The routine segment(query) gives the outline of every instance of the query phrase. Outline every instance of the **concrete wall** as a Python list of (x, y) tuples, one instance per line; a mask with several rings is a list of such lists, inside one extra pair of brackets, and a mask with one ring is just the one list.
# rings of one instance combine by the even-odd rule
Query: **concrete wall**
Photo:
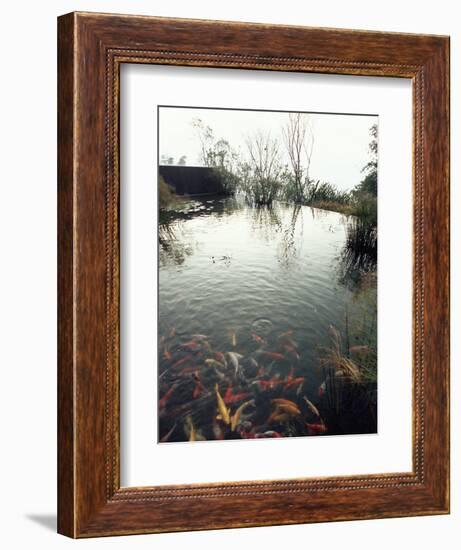
[(159, 173), (170, 186), (173, 187), (178, 195), (196, 195), (219, 194), (223, 194), (223, 188), (219, 176), (214, 169), (207, 167), (197, 167), (170, 165), (161, 165), (159, 168)]

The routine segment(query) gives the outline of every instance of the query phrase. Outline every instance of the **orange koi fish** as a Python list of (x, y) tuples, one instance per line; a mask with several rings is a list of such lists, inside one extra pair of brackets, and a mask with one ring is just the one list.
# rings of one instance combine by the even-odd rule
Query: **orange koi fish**
[(323, 434), (327, 432), (327, 428), (323, 422), (321, 423), (312, 424), (310, 423), (306, 423), (306, 426), (310, 435), (316, 435)]
[(252, 339), (259, 344), (263, 345), (266, 343), (265, 339), (260, 336), (254, 332), (252, 332), (251, 335)]
[(254, 381), (258, 384), (260, 388), (264, 390), (268, 389), (272, 389), (276, 387), (279, 385), (284, 383), (284, 381), (279, 379), (273, 379), (275, 378), (268, 380), (260, 380)]
[(298, 377), (290, 380), (285, 384), (284, 389), (287, 390), (291, 388), (293, 388), (304, 382), (304, 377)]
[(249, 397), (253, 394), (247, 392), (243, 392), (235, 394), (234, 394), (231, 388), (229, 387), (226, 392), (223, 398), (224, 403), (227, 405), (240, 401)]
[(180, 348), (189, 350), (194, 351), (198, 350), (201, 348), (201, 344), (193, 340), (190, 341), (185, 343), (184, 343), (179, 346)]
[(193, 392), (193, 399), (194, 399), (198, 398), (203, 390), (203, 386), (200, 379), (198, 372), (196, 371), (193, 376), (196, 383)]
[(273, 413), (269, 418), (267, 422), (267, 424), (276, 423), (284, 423), (291, 419), (293, 415), (286, 413), (276, 412), (278, 413)]
[(288, 330), (288, 331), (281, 333), (278, 338), (281, 339), (289, 337), (293, 334), (293, 330)]
[(166, 406), (167, 403), (177, 386), (177, 384), (173, 384), (171, 387), (159, 401), (159, 408), (162, 409)]
[(190, 355), (188, 355), (184, 357), (175, 362), (172, 366), (172, 368), (175, 368), (182, 365), (187, 362), (187, 361), (191, 359), (192, 356)]
[(289, 414), (296, 416), (302, 414), (297, 404), (290, 400), (285, 399), (281, 398), (280, 398), (270, 400), (276, 406), (276, 410)]

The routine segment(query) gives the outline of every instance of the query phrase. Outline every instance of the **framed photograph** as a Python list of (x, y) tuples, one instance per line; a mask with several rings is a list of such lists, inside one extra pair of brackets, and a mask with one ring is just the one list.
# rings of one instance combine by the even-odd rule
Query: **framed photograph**
[(58, 263), (59, 267), (58, 390), (58, 531), (66, 536), (85, 537), (449, 513), (449, 37), (74, 12), (58, 19)]

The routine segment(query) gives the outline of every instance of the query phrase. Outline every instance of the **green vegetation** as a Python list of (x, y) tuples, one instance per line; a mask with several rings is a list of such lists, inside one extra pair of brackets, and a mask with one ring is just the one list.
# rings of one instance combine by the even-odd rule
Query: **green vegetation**
[(192, 125), (196, 132), (201, 147), (200, 158), (202, 165), (212, 168), (217, 172), (223, 186), (224, 194), (229, 195), (233, 195), (236, 191), (239, 185), (240, 179), (237, 173), (239, 164), (237, 152), (233, 149), (228, 141), (222, 138), (216, 138), (211, 127), (204, 124), (201, 119), (197, 118), (192, 121)]
[(159, 208), (163, 210), (167, 210), (173, 206), (176, 201), (176, 195), (173, 188), (169, 185), (167, 183), (162, 176), (159, 176), (158, 190), (159, 204)]
[[(333, 183), (311, 179), (310, 174), (311, 159), (314, 146), (314, 135), (311, 120), (308, 115), (299, 113), (289, 113), (286, 125), (282, 128), (283, 144), (269, 134), (258, 131), (246, 138), (246, 152), (236, 151), (225, 138), (215, 136), (213, 129), (198, 118), (192, 121), (200, 146), (200, 161), (202, 165), (215, 169), (223, 186), (225, 195), (232, 195), (239, 191), (244, 194), (248, 202), (256, 206), (271, 206), (275, 200), (279, 200), (342, 213), (348, 216), (353, 216), (358, 220), (352, 223), (348, 240), (351, 247), (358, 246), (368, 250), (376, 246), (377, 209), (378, 129), (376, 124), (370, 128), (369, 161), (362, 170), (364, 177), (351, 192), (340, 191)], [(160, 181), (160, 208), (167, 209), (174, 203), (174, 193), (168, 185)], [(161, 164), (175, 164), (175, 159), (166, 155), (162, 155)], [(281, 159), (283, 146), (289, 160), (289, 164), (283, 164)], [(186, 157), (182, 156), (176, 163), (180, 165), (186, 164)]]

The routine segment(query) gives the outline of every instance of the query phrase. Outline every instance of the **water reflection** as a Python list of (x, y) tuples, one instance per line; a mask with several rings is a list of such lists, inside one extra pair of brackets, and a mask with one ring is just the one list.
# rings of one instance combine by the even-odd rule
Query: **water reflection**
[(361, 281), (365, 274), (376, 272), (377, 262), (377, 228), (360, 220), (352, 217), (348, 222), (346, 229), (346, 241), (340, 255), (339, 268), (340, 281), (344, 284), (352, 288), (356, 287)]
[[(376, 257), (373, 253), (373, 235), (359, 232), (363, 229), (342, 214), (276, 202), (272, 207), (252, 208), (238, 198), (186, 200), (177, 203), (175, 212), (161, 213), (159, 227), (159, 382), (160, 436), (163, 441), (175, 441), (269, 436), (274, 433), (289, 436), (329, 433), (368, 433), (376, 430)], [(219, 422), (215, 415), (218, 392), (224, 403)], [(298, 409), (308, 421), (300, 424)], [(228, 408), (229, 423), (222, 421)], [(283, 399), (291, 401), (294, 405), (283, 404)], [(315, 414), (318, 407), (322, 421)], [(360, 378), (354, 377), (359, 367)]]

